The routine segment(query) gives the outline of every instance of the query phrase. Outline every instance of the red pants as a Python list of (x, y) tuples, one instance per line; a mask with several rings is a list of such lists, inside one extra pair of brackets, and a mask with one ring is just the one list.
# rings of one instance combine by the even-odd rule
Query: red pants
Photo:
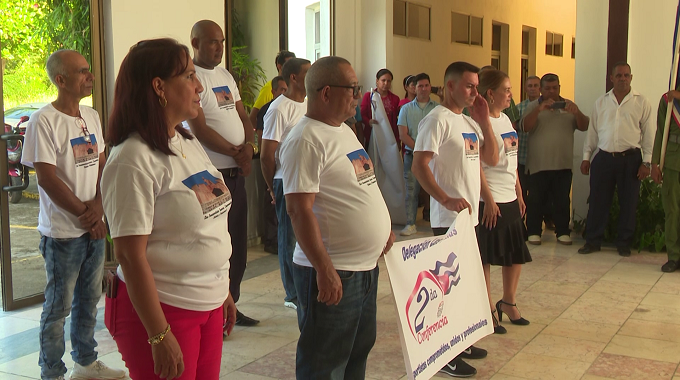
[[(222, 351), (223, 335), (223, 307), (210, 311), (194, 311), (182, 309), (161, 303), (165, 317), (171, 326), (171, 330), (178, 342), (182, 351), (185, 369), (180, 379), (185, 380), (201, 379), (214, 380), (219, 378)], [(124, 283), (119, 280), (117, 298), (106, 298), (106, 312), (109, 322), (108, 327), (130, 372), (129, 376), (134, 380), (160, 379), (154, 372), (154, 365), (151, 347), (147, 341), (147, 333), (130, 300)]]

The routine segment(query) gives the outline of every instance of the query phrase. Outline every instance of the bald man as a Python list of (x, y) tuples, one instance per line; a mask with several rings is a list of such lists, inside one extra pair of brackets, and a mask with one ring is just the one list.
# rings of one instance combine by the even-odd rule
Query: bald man
[(98, 303), (101, 297), (106, 229), (104, 222), (99, 180), (105, 163), (104, 144), (99, 114), (91, 108), (79, 104), (81, 99), (91, 95), (94, 77), (85, 58), (74, 50), (59, 50), (48, 58), (46, 69), (48, 76), (59, 92), (56, 100), (37, 111), (31, 116), (25, 136), (22, 164), (35, 168), (40, 198), (38, 229), (41, 235), (39, 249), (45, 260), (47, 282), (39, 333), (40, 346), (39, 361), (42, 379), (63, 379), (67, 369), (62, 359), (65, 352), (64, 327), (66, 317), (71, 313), (71, 354), (74, 364), (70, 379), (117, 379), (125, 377), (125, 371), (109, 368), (99, 360), (94, 337)]
[[(246, 113), (234, 78), (225, 68), (217, 66), (222, 62), (225, 38), (221, 27), (211, 20), (201, 20), (194, 25), (191, 32), (191, 42), (194, 54), (193, 62), (196, 69), (196, 75), (205, 89), (200, 95), (201, 107), (197, 118), (187, 121), (191, 130), (201, 143), (214, 166), (222, 173), (225, 182), (232, 196), (232, 207), (229, 213), (228, 226), (232, 247), (229, 275), (230, 279), (230, 292), (235, 302), (239, 299), (241, 282), (246, 268), (247, 256), (247, 197), (245, 187), (245, 178), (251, 171), (252, 156), (259, 150), (254, 142), (254, 129)], [(236, 325), (247, 326), (256, 325), (259, 321), (246, 316), (238, 310)]]
[(377, 261), (380, 255), (390, 249), (394, 240), (389, 213), (377, 184), (371, 160), (350, 128), (342, 122), (354, 115), (358, 100), (362, 96), (355, 72), (348, 61), (339, 57), (325, 57), (316, 61), (306, 73), (305, 84), (308, 99), (307, 112), (291, 130), (281, 145), (280, 157), (284, 192), (288, 211), (297, 240), (293, 257), (293, 277), (298, 299), (298, 321), (300, 332), (297, 348), (296, 367), (296, 379), (364, 379), (367, 357), (376, 340), (376, 306), (378, 275)]

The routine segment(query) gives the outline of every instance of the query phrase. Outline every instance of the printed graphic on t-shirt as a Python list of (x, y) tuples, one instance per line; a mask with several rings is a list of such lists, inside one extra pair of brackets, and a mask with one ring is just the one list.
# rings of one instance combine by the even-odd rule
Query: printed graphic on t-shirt
[(465, 153), (467, 158), (474, 159), (478, 158), (479, 154), (479, 143), (477, 135), (474, 133), (461, 133), (464, 140), (465, 149)]
[(87, 168), (98, 164), (98, 148), (95, 134), (89, 134), (91, 135), (78, 137), (70, 140), (75, 160), (75, 166), (78, 168), (82, 167)]
[(501, 135), (507, 156), (517, 156), (519, 142), (517, 133), (514, 131), (510, 131)]
[(228, 211), (229, 206), (231, 205), (232, 199), (230, 192), (224, 182), (210, 174), (206, 169), (204, 171), (194, 174), (182, 181), (182, 183), (195, 192), (198, 200), (201, 205), (204, 216), (204, 219), (212, 218), (214, 219)]
[(232, 92), (231, 91), (228, 86), (222, 86), (220, 87), (213, 87), (212, 90), (214, 92), (219, 108), (224, 109), (230, 109), (234, 108), (234, 104), (235, 104)]
[(352, 164), (357, 177), (357, 179), (360, 185), (371, 185), (377, 182), (374, 171), (373, 164), (368, 155), (364, 149), (360, 149), (350, 153), (347, 156)]

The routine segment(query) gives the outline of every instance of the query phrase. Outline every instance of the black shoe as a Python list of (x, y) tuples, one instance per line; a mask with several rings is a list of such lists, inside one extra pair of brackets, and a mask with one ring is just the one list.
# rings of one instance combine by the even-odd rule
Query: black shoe
[(278, 247), (275, 245), (265, 245), (264, 247), (264, 251), (271, 254), (278, 254)]
[(463, 361), (460, 357), (456, 357), (444, 366), (439, 372), (446, 374), (453, 377), (462, 378), (472, 377), (472, 376), (476, 375), (477, 371), (475, 368)]
[[(501, 306), (502, 304), (507, 305), (513, 307), (517, 307), (516, 304), (511, 304), (506, 302), (501, 299), (496, 304), (496, 308), (498, 312), (498, 315), (499, 321), (502, 321), (502, 317), (503, 313)], [(520, 315), (520, 318), (514, 320), (509, 317), (509, 315), (508, 314), (508, 319), (510, 319), (511, 323), (517, 325), (529, 325), (530, 323), (529, 321), (524, 318), (523, 319)]]
[(492, 316), (493, 322), (494, 334), (505, 334), (507, 333), (507, 329), (499, 324), (499, 323), (495, 315), (496, 311), (498, 310), (492, 310)]
[(619, 255), (623, 257), (630, 257), (631, 255), (631, 251), (629, 247), (618, 247), (617, 250)]
[(486, 357), (488, 352), (484, 349), (482, 349), (477, 347), (471, 346), (464, 350), (463, 351), (459, 356), (462, 358), (469, 359), (482, 359)]
[(239, 326), (253, 326), (257, 325), (260, 321), (246, 316), (244, 314), (237, 310), (237, 312), (235, 324)]
[(430, 210), (428, 209), (423, 209), (423, 220), (429, 222), (430, 220)]
[(680, 261), (670, 260), (668, 262), (663, 265), (661, 269), (663, 272), (670, 273), (675, 271), (679, 268), (680, 268)]
[(595, 246), (588, 243), (586, 243), (583, 247), (578, 250), (578, 253), (581, 254), (588, 254), (599, 251), (602, 249), (598, 246)]

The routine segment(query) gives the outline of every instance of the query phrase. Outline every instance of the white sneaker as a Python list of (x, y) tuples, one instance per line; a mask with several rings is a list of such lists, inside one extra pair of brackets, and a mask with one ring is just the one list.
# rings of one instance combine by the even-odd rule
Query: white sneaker
[(409, 236), (414, 234), (417, 233), (417, 229), (415, 225), (406, 225), (404, 229), (401, 230), (400, 235), (403, 236)]
[(558, 237), (557, 238), (558, 242), (564, 245), (572, 245), (572, 240), (570, 237), (570, 235), (562, 235)]
[(531, 244), (536, 245), (540, 245), (541, 243), (541, 236), (539, 235), (530, 235), (528, 238), (528, 242)]
[(81, 379), (85, 380), (94, 379), (122, 379), (126, 378), (126, 372), (123, 370), (114, 369), (107, 367), (102, 361), (98, 360), (85, 367), (75, 362), (70, 375), (70, 379)]
[(290, 308), (294, 310), (297, 310), (297, 305), (293, 302), (289, 301), (285, 301), (284, 303), (284, 307), (286, 307)]

